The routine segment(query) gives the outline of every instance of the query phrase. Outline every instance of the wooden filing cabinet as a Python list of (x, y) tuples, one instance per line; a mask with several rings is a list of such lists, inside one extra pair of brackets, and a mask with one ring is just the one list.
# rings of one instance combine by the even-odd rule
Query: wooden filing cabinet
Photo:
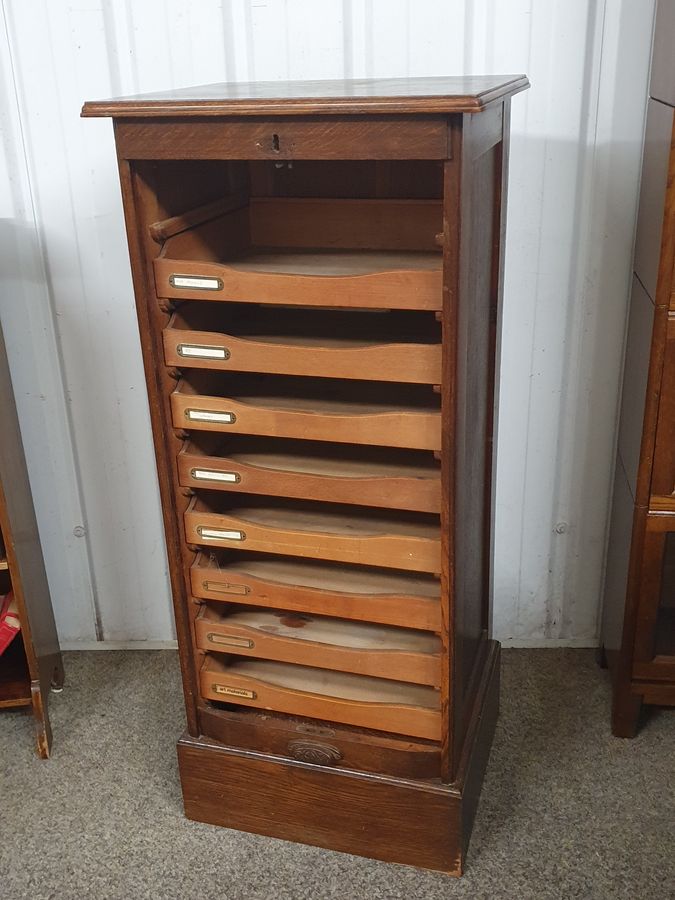
[(510, 96), (528, 86), (525, 76), (216, 86), (85, 104), (84, 116), (113, 116), (164, 514), (188, 720), (178, 751), (186, 812), (192, 819), (460, 874), (498, 709), (499, 644), (490, 639), (490, 560), (496, 331), (501, 295)]
[(610, 667), (613, 687), (612, 729), (616, 736), (631, 737), (636, 733), (643, 705), (675, 706), (675, 195), (675, 71), (671, 46), (675, 35), (675, 1), (659, 0), (657, 8), (650, 91), (647, 113), (633, 275), (605, 589), (601, 642), (601, 661)]

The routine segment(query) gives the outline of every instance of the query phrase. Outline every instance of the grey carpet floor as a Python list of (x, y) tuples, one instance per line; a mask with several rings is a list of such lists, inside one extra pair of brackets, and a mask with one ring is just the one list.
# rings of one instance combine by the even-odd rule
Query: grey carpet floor
[(183, 818), (174, 747), (184, 723), (177, 662), (174, 652), (66, 653), (67, 688), (51, 698), (55, 741), (52, 760), (43, 763), (33, 756), (31, 718), (16, 712), (0, 713), (0, 896), (3, 900), (55, 898), (175, 898), (292, 900), (434, 898), (534, 898), (618, 898), (667, 900), (675, 896), (675, 711), (654, 711), (634, 741), (612, 739), (608, 723), (609, 692), (606, 674), (596, 668), (591, 651), (513, 649), (504, 654), (501, 716), (473, 834), (467, 874), (460, 881), (436, 874), (189, 822)]

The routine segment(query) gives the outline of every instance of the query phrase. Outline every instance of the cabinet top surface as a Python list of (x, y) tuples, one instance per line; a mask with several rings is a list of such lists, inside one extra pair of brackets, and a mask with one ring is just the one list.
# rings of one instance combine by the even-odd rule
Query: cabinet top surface
[(97, 101), (85, 102), (82, 116), (145, 117), (184, 117), (234, 115), (348, 114), (412, 114), (477, 113), (494, 101), (530, 87), (526, 75), (503, 75), (499, 76), (469, 76), (300, 81), (220, 83)]

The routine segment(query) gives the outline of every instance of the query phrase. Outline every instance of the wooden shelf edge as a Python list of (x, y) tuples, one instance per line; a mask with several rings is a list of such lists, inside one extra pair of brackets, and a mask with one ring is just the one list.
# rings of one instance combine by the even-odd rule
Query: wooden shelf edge
[(32, 702), (31, 681), (21, 635), (17, 635), (5, 652), (0, 657), (0, 709), (31, 706)]
[(14, 698), (4, 698), (0, 697), (0, 709), (7, 709), (28, 707), (32, 706), (32, 698), (29, 694), (28, 696), (22, 696)]

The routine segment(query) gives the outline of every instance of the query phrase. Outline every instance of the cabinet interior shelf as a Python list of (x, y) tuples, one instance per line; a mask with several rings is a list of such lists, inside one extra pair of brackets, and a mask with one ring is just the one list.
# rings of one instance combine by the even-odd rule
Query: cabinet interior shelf
[(0, 657), (0, 708), (8, 708), (30, 706), (32, 702), (30, 676), (22, 637), (19, 633)]

